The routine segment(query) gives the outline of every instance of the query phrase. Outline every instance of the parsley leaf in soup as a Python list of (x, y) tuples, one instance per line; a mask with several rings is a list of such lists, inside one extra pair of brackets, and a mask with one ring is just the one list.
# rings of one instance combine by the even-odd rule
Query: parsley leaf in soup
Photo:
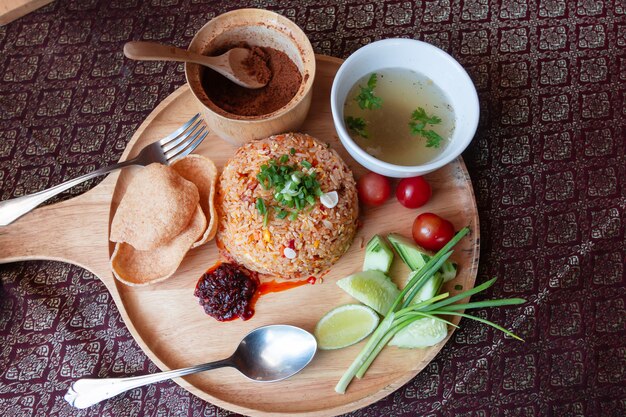
[(345, 121), (348, 128), (353, 131), (360, 136), (364, 138), (368, 138), (368, 134), (366, 128), (366, 123), (364, 119), (359, 117), (357, 118), (350, 116), (348, 116)]
[(374, 89), (376, 88), (377, 80), (377, 73), (372, 73), (367, 83), (366, 87), (359, 85), (360, 91), (359, 95), (356, 96), (355, 99), (358, 103), (359, 107), (364, 110), (366, 109), (369, 110), (378, 109), (382, 107), (382, 99), (374, 94)]
[(432, 130), (425, 128), (429, 125), (435, 125), (440, 124), (442, 120), (438, 116), (434, 115), (429, 116), (423, 108), (420, 107), (413, 111), (409, 125), (410, 130), (413, 135), (420, 135), (427, 139), (426, 147), (433, 147), (438, 148), (443, 140), (443, 139), (439, 134)]

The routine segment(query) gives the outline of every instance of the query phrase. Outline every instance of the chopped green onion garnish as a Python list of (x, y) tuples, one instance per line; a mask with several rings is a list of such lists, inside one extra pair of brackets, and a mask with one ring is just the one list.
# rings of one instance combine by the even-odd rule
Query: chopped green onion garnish
[[(260, 171), (256, 176), (263, 189), (271, 190), (273, 199), (277, 205), (271, 205), (268, 207), (283, 208), (290, 208), (296, 210), (295, 217), (297, 217), (297, 212), (304, 209), (308, 206), (315, 206), (317, 198), (323, 194), (321, 190), (320, 185), (316, 179), (316, 174), (311, 163), (305, 159), (299, 163), (305, 169), (311, 170), (307, 174), (303, 170), (299, 169), (297, 164), (288, 164), (289, 159), (289, 155), (285, 154), (276, 159), (272, 159), (261, 166)], [(261, 215), (265, 215), (267, 212), (266, 202), (261, 199), (257, 199), (256, 205), (258, 210)], [(277, 210), (277, 218), (285, 218), (289, 213), (282, 215), (282, 212)], [(291, 148), (289, 152), (292, 156), (296, 153), (295, 149)]]
[(264, 200), (263, 199), (259, 197), (256, 202), (256, 207), (260, 214), (263, 215), (267, 212)]

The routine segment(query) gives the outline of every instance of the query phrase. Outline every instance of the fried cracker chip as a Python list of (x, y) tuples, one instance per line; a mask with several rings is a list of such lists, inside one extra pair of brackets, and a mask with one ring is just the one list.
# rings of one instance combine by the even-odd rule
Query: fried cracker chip
[(111, 259), (111, 267), (116, 278), (130, 286), (141, 286), (156, 283), (164, 280), (174, 274), (184, 257), (191, 247), (202, 235), (207, 225), (206, 219), (199, 205), (197, 205), (192, 219), (182, 233), (158, 248), (146, 251), (138, 250), (126, 243), (117, 243)]
[(149, 250), (161, 247), (177, 236), (188, 226), (198, 205), (199, 195), (197, 187), (191, 182), (186, 180), (169, 167), (154, 162), (140, 170), (129, 185), (117, 209), (111, 225), (110, 240), (114, 242), (125, 242), (139, 250)]
[(201, 239), (194, 243), (192, 249), (209, 241), (215, 236), (217, 229), (217, 215), (214, 203), (214, 196), (216, 187), (217, 173), (217, 169), (212, 160), (203, 156), (196, 154), (191, 154), (173, 163), (172, 168), (180, 175), (187, 180), (192, 182), (197, 186), (200, 197), (200, 205), (208, 221), (208, 226)]

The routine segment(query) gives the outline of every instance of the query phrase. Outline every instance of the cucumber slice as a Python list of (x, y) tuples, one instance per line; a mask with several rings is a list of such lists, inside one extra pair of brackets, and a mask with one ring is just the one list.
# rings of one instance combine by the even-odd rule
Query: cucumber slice
[(393, 252), (385, 242), (379, 235), (374, 235), (366, 245), (365, 256), (363, 267), (363, 271), (374, 270), (378, 270), (388, 274), (393, 258)]
[[(416, 245), (408, 239), (400, 235), (392, 233), (387, 236), (387, 238), (402, 260), (410, 268), (415, 271), (420, 269), (429, 261), (431, 257), (426, 250)], [(444, 282), (446, 282), (452, 279), (456, 276), (457, 268), (457, 264), (446, 260), (439, 271), (442, 275)]]
[[(411, 304), (416, 304), (422, 301), (427, 300), (437, 295), (444, 281), (441, 273), (437, 272), (427, 281), (423, 285), (411, 301)], [(408, 281), (412, 278), (414, 274), (418, 273), (418, 271), (413, 271), (409, 274)]]
[(382, 272), (377, 270), (359, 272), (337, 281), (337, 285), (343, 290), (356, 299), (382, 315), (387, 313), (400, 293), (400, 291), (396, 285), (391, 279)]
[(439, 320), (428, 318), (423, 318), (413, 322), (398, 332), (390, 341), (388, 345), (396, 346), (403, 348), (423, 348), (433, 346), (442, 341), (447, 335), (447, 325)]
[(408, 239), (400, 235), (391, 233), (387, 237), (387, 238), (402, 260), (411, 270), (415, 271), (420, 269), (428, 262), (429, 256), (424, 251), (420, 249)]
[(443, 280), (444, 283), (449, 281), (455, 278), (456, 277), (458, 265), (456, 263), (447, 261), (445, 262), (444, 262), (439, 270), (442, 276)]

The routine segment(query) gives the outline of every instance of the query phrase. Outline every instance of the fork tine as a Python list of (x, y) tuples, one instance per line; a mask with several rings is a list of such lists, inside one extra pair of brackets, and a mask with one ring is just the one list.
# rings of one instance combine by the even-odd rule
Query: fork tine
[(165, 157), (169, 160), (176, 156), (189, 146), (205, 129), (205, 125), (202, 125), (199, 129), (193, 132), (193, 135), (188, 135), (183, 142), (174, 148), (164, 153)]
[[(168, 159), (168, 163), (172, 163), (175, 161), (188, 155), (196, 149), (202, 142), (206, 137), (208, 135), (209, 131), (205, 131), (201, 136), (191, 143), (188, 147), (178, 154), (174, 155), (171, 159)], [(197, 133), (199, 134), (203, 131), (201, 131)]]
[(188, 143), (188, 138), (197, 132), (198, 128), (204, 126), (203, 120), (198, 120), (182, 134), (176, 138), (170, 141), (164, 145), (161, 145), (163, 152), (166, 153), (173, 149), (177, 148), (182, 143)]
[(184, 132), (200, 117), (200, 113), (198, 113), (194, 116), (186, 123), (178, 129), (162, 139), (157, 142), (162, 146), (168, 143), (172, 140), (176, 138)]

